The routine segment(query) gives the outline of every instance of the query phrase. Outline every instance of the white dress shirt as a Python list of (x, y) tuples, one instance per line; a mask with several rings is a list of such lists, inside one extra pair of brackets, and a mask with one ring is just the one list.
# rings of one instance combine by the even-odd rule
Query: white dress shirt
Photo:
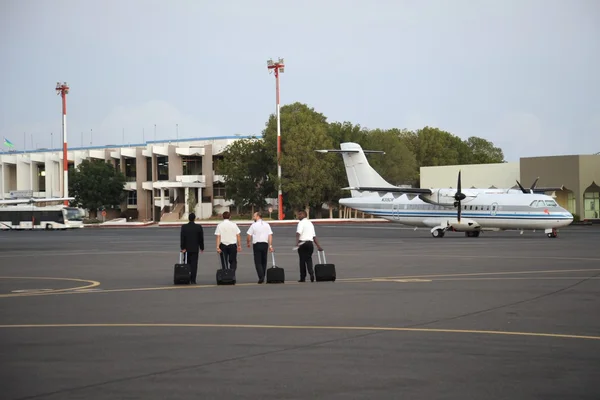
[(237, 224), (227, 219), (226, 219), (217, 225), (215, 232), (215, 235), (221, 235), (221, 243), (225, 245), (237, 244), (237, 235), (241, 232)]
[(269, 234), (270, 235), (274, 234), (273, 233), (269, 224), (261, 219), (253, 223), (247, 231), (247, 235), (251, 235), (252, 237), (253, 244), (258, 243), (265, 242), (263, 243), (268, 243)]
[(300, 234), (299, 239), (300, 242), (313, 241), (313, 239), (316, 235), (315, 231), (314, 226), (311, 221), (305, 218), (298, 222), (296, 232)]

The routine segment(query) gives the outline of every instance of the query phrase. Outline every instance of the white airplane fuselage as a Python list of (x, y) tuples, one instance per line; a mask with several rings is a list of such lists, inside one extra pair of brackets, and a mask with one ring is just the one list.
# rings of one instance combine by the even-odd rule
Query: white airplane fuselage
[[(411, 226), (420, 227), (452, 226), (457, 231), (493, 230), (500, 229), (532, 230), (560, 228), (569, 225), (573, 219), (571, 213), (559, 206), (550, 196), (535, 194), (526, 195), (522, 194), (480, 194), (473, 198), (462, 199), (461, 220), (459, 224), (457, 210), (453, 205), (431, 204), (420, 199), (419, 196), (401, 195), (389, 193), (382, 196), (376, 193), (364, 193), (362, 197), (344, 198), (340, 200), (340, 204), (381, 218)], [(537, 200), (535, 207), (530, 205)]]

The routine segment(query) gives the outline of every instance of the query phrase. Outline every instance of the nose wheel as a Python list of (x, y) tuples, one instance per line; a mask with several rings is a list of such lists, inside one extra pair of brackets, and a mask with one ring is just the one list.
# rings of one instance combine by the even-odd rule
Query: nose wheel
[(556, 229), (554, 228), (550, 231), (552, 232), (547, 232), (547, 237), (550, 238), (556, 238), (558, 235), (558, 233)]
[(436, 238), (440, 238), (444, 237), (445, 231), (442, 229), (436, 229), (431, 232), (433, 237)]

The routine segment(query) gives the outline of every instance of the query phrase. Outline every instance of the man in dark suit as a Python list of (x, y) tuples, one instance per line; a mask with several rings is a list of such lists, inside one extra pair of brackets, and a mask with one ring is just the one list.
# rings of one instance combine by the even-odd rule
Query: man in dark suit
[(196, 284), (196, 280), (198, 265), (198, 261), (199, 251), (204, 252), (204, 243), (203, 230), (202, 226), (194, 222), (196, 217), (194, 213), (190, 213), (188, 217), (189, 221), (187, 224), (182, 225), (180, 233), (180, 244), (181, 252), (187, 254), (187, 262), (190, 266), (191, 274), (190, 280), (192, 284)]

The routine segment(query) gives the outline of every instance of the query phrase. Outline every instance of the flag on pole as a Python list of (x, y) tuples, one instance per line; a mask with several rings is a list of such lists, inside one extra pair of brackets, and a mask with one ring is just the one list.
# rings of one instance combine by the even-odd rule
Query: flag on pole
[(4, 138), (4, 145), (8, 147), (14, 147), (14, 144), (8, 140), (9, 139)]

